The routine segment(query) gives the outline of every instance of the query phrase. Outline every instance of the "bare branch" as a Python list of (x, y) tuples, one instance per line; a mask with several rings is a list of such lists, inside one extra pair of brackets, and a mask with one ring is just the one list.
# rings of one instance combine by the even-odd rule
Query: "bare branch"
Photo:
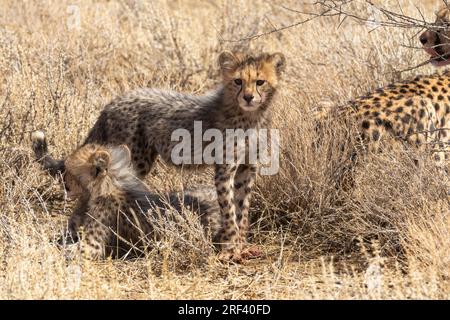
[[(288, 29), (294, 28), (319, 18), (324, 17), (339, 17), (339, 26), (346, 20), (351, 19), (357, 22), (376, 25), (375, 29), (382, 27), (388, 27), (410, 29), (422, 29), (445, 30), (449, 27), (431, 22), (427, 22), (422, 12), (418, 6), (415, 7), (421, 18), (415, 18), (404, 14), (399, 3), (400, 12), (396, 12), (377, 5), (369, 0), (365, 0), (363, 3), (372, 10), (380, 13), (381, 19), (375, 19), (372, 17), (363, 17), (361, 13), (354, 10), (355, 0), (318, 0), (310, 4), (321, 9), (316, 12), (308, 12), (288, 7), (284, 5), (277, 5), (282, 9), (294, 13), (304, 15), (308, 17), (292, 24), (270, 30), (271, 31), (255, 34), (237, 39), (223, 39), (221, 36), (221, 42), (233, 42), (248, 41), (269, 35), (275, 33), (282, 32)], [(449, 2), (443, 0), (447, 7)]]
[(311, 17), (293, 24), (279, 28), (276, 28), (270, 31), (258, 34), (256, 34), (246, 37), (234, 40), (232, 39), (225, 39), (221, 36), (220, 42), (237, 42), (253, 40), (261, 37), (269, 35), (275, 33), (281, 32), (287, 29), (293, 28), (306, 23), (315, 19), (319, 17), (320, 16), (315, 16)]

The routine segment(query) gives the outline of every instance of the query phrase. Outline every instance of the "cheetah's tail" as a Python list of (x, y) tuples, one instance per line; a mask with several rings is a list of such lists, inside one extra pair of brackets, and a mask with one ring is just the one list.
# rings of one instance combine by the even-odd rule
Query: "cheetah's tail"
[(59, 174), (64, 172), (64, 160), (57, 160), (52, 157), (48, 152), (48, 146), (46, 138), (44, 132), (38, 130), (31, 133), (30, 139), (31, 137), (32, 146), (37, 162), (40, 163), (44, 170), (47, 170), (52, 176), (56, 176)]

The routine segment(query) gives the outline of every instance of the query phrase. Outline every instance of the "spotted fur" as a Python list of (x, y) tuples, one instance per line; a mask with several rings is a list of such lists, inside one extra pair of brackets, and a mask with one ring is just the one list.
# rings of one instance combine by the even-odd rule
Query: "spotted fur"
[[(153, 89), (141, 89), (128, 93), (113, 100), (104, 109), (85, 140), (84, 145), (92, 143), (114, 145), (126, 144), (131, 150), (131, 162), (139, 177), (144, 177), (151, 169), (158, 155), (167, 163), (172, 163), (171, 156), (174, 147), (179, 141), (171, 141), (172, 132), (177, 129), (186, 129), (193, 137), (194, 121), (202, 121), (202, 130), (217, 129), (224, 133), (226, 129), (254, 129), (267, 128), (270, 124), (270, 106), (278, 84), (278, 80), (284, 68), (285, 58), (281, 53), (256, 55), (258, 56), (227, 52), (223, 52), (218, 59), (223, 77), (223, 83), (219, 88), (203, 96), (197, 96), (176, 92)], [(231, 259), (239, 261), (247, 235), (250, 194), (257, 168), (241, 160), (237, 165), (215, 164), (215, 182), (223, 220), (222, 249), (221, 258), (225, 260)], [(196, 166), (183, 164), (184, 168)], [(199, 151), (193, 150), (192, 156)], [(46, 168), (55, 168), (48, 164)], [(204, 143), (204, 147), (209, 143)]]
[[(423, 151), (429, 150), (438, 164), (444, 164), (448, 157), (448, 148), (450, 140), (450, 72), (446, 70), (443, 74), (419, 75), (412, 79), (391, 84), (352, 101), (347, 105), (336, 108), (331, 111), (334, 115), (342, 118), (347, 117), (356, 121), (364, 150), (378, 151), (380, 141), (393, 138), (391, 142), (402, 141)], [(431, 56), (430, 62), (437, 66), (441, 66), (450, 63), (450, 42), (447, 30), (438, 27), (448, 24), (450, 11), (447, 7), (437, 13), (436, 28), (427, 30), (419, 37), (425, 49)], [(323, 111), (317, 118), (322, 118), (329, 113)]]
[[(138, 254), (143, 251), (155, 235), (150, 216), (167, 217), (171, 215), (164, 214), (170, 210), (182, 215), (189, 210), (199, 215), (200, 222), (205, 228), (205, 232), (211, 235), (214, 242), (218, 241), (218, 236), (221, 229), (221, 217), (216, 194), (210, 190), (188, 190), (183, 193), (170, 193), (164, 196), (152, 193), (144, 183), (137, 178), (131, 165), (130, 150), (125, 146), (107, 147), (94, 144), (86, 144), (67, 157), (64, 162), (64, 180), (68, 196), (79, 201), (69, 220), (67, 236), (61, 241), (78, 242), (81, 230), (81, 246), (82, 254), (93, 259), (111, 255), (120, 256), (131, 251)], [(43, 143), (45, 141), (43, 133), (34, 133), (33, 138), (33, 146), (42, 145), (40, 149), (46, 158), (53, 161)]]

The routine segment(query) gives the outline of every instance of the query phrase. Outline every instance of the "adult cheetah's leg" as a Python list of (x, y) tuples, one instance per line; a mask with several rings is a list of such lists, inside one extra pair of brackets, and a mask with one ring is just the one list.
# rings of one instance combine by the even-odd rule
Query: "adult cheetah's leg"
[(448, 127), (446, 127), (447, 122), (446, 119), (446, 115), (439, 117), (434, 108), (429, 108), (428, 115), (428, 121), (426, 125), (424, 125), (425, 129), (426, 146), (431, 146), (431, 150), (432, 156), (434, 160), (443, 171), (448, 175), (449, 171), (448, 162), (450, 154), (450, 144), (449, 146), (450, 138), (450, 132)]
[[(406, 139), (411, 145), (415, 145), (419, 151), (424, 152), (431, 153), (432, 158), (440, 169), (444, 172), (448, 174), (447, 162), (449, 154), (450, 148), (448, 144), (448, 134), (445, 127), (436, 128), (443, 122), (443, 119), (439, 118), (433, 106), (431, 104), (428, 108), (424, 108), (423, 117), (409, 130), (412, 132), (406, 135)], [(420, 167), (421, 163), (416, 159), (416, 162)]]
[(441, 170), (446, 174), (446, 177), (450, 172), (449, 162), (450, 152), (450, 143), (449, 139), (442, 135), (442, 132), (448, 129), (444, 128), (442, 130), (437, 132), (433, 135), (429, 144), (431, 144), (431, 152), (433, 159)]
[(220, 207), (222, 219), (221, 250), (219, 255), (219, 259), (224, 261), (229, 260), (240, 261), (239, 234), (239, 228), (235, 210), (233, 181), (235, 176), (236, 166), (225, 164), (218, 164), (215, 168), (215, 182), (218, 198), (218, 202)]
[(235, 200), (237, 221), (238, 221), (240, 243), (242, 246), (242, 257), (256, 257), (261, 255), (261, 253), (255, 246), (246, 246), (248, 229), (249, 227), (249, 211), (252, 187), (256, 176), (257, 167), (254, 165), (241, 164), (239, 165), (235, 175), (234, 184), (234, 196)]

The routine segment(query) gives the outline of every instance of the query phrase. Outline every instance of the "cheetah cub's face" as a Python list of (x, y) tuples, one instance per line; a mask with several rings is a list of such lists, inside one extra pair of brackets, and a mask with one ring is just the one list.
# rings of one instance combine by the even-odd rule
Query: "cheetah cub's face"
[(68, 198), (73, 200), (76, 199), (80, 198), (85, 192), (85, 191), (77, 180), (78, 179), (69, 172), (65, 172), (64, 175), (64, 187)]
[(219, 62), (223, 77), (225, 89), (225, 93), (229, 99), (233, 99), (242, 110), (250, 112), (258, 110), (258, 108), (266, 103), (274, 93), (277, 86), (278, 80), (285, 66), (285, 59), (284, 55), (280, 53), (268, 54), (262, 54), (258, 56), (247, 55), (225, 51), (219, 57)]
[(423, 46), (425, 51), (430, 55), (432, 60), (431, 63), (435, 66), (444, 66), (450, 63), (450, 8), (444, 7), (436, 13), (435, 28), (431, 28), (425, 31), (420, 37), (420, 41)]
[(129, 149), (125, 146), (121, 146), (109, 148), (93, 144), (88, 144), (73, 152), (65, 161), (65, 168), (64, 181), (68, 197), (74, 199), (78, 198), (84, 194), (95, 195), (99, 196), (111, 193), (115, 191), (114, 183), (123, 176), (127, 177), (130, 176), (134, 177), (134, 174), (129, 175), (132, 170), (130, 163), (131, 158)]

